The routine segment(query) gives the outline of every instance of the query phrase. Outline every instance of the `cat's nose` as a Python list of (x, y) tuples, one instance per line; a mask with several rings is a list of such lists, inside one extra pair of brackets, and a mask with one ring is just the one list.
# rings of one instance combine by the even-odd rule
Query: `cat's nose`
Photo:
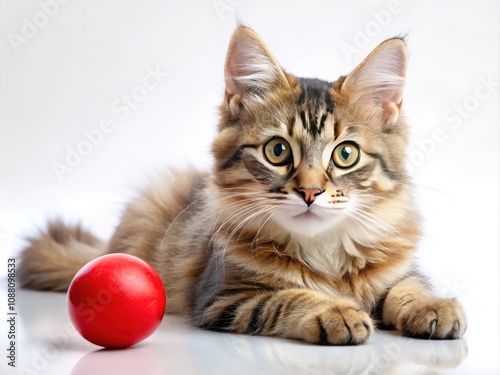
[(316, 188), (304, 188), (300, 187), (302, 188), (297, 189), (297, 191), (303, 198), (306, 204), (309, 206), (314, 202), (316, 196), (322, 193), (324, 191), (323, 190)]

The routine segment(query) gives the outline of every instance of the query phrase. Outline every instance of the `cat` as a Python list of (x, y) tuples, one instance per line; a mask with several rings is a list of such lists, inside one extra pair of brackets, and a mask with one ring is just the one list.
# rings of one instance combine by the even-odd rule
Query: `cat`
[(420, 218), (412, 199), (412, 185), (405, 169), (405, 153), (408, 141), (408, 126), (402, 113), (402, 98), (407, 65), (406, 41), (396, 37), (382, 42), (349, 74), (333, 82), (294, 76), (284, 71), (259, 36), (251, 28), (239, 26), (230, 40), (225, 63), (225, 96), (221, 106), (218, 133), (212, 145), (213, 167), (210, 172), (191, 170), (172, 170), (144, 190), (128, 205), (114, 234), (107, 245), (80, 227), (67, 225), (59, 221), (49, 223), (47, 231), (30, 240), (20, 257), (19, 276), (24, 286), (35, 289), (65, 291), (81, 266), (99, 255), (118, 252), (132, 254), (150, 263), (162, 277), (168, 298), (168, 313), (187, 315), (196, 326), (212, 330), (302, 340), (309, 343), (332, 345), (360, 344), (367, 341), (377, 326), (396, 329), (406, 336), (436, 339), (459, 339), (466, 331), (466, 318), (463, 309), (455, 299), (438, 298), (432, 293), (430, 284), (417, 270), (414, 253), (421, 236)]

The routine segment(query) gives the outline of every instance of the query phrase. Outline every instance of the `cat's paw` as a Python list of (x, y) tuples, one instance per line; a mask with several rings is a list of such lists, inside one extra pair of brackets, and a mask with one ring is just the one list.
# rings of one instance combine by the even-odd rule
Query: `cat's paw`
[(467, 326), (465, 315), (461, 306), (455, 299), (435, 298), (430, 298), (423, 300), (416, 300), (402, 307), (398, 318), (397, 329), (407, 336), (419, 338), (432, 339), (459, 339), (464, 333)]
[(369, 315), (364, 311), (360, 309), (358, 305), (351, 301), (347, 300), (338, 300), (336, 303), (312, 309), (310, 313), (306, 314), (299, 324), (299, 328), (302, 332), (303, 337), (305, 341), (316, 344), (329, 345), (351, 345), (364, 343), (371, 335), (374, 329), (373, 323)]

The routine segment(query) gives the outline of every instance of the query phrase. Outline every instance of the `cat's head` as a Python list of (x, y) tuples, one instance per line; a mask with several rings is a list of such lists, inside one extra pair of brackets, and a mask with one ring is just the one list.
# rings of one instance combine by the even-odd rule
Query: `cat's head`
[(404, 157), (407, 140), (407, 127), (401, 115), (402, 97), (407, 61), (405, 42), (398, 38), (390, 39), (382, 43), (352, 72), (333, 83), (317, 79), (298, 78), (285, 72), (256, 33), (249, 28), (241, 27), (235, 31), (230, 42), (225, 65), (225, 99), (222, 105), (219, 132), (212, 147), (215, 160), (213, 184), (220, 207), (227, 222), (244, 227), (274, 223), (292, 234), (311, 237), (339, 226), (354, 225), (379, 230), (386, 225), (384, 218), (392, 208), (405, 203), (400, 193), (405, 187), (407, 178), (404, 166)]

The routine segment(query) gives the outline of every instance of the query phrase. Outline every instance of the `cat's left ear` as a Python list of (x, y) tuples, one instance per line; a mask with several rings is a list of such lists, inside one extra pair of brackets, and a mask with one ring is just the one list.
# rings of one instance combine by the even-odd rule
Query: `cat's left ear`
[(394, 38), (385, 41), (375, 48), (346, 78), (341, 87), (341, 92), (347, 96), (349, 103), (355, 106), (363, 106), (358, 109), (364, 113), (366, 117), (371, 117), (369, 121), (375, 120), (381, 123), (384, 128), (389, 128), (395, 124), (400, 116), (407, 64), (407, 57), (406, 46), (403, 40), (399, 38)]
[(231, 39), (226, 57), (225, 70), (225, 81), (226, 85), (225, 96), (226, 102), (231, 112), (236, 113), (238, 110), (241, 102), (264, 96), (267, 91), (279, 87), (289, 87), (288, 81), (284, 72), (259, 36), (252, 29), (242, 26), (236, 29)]

